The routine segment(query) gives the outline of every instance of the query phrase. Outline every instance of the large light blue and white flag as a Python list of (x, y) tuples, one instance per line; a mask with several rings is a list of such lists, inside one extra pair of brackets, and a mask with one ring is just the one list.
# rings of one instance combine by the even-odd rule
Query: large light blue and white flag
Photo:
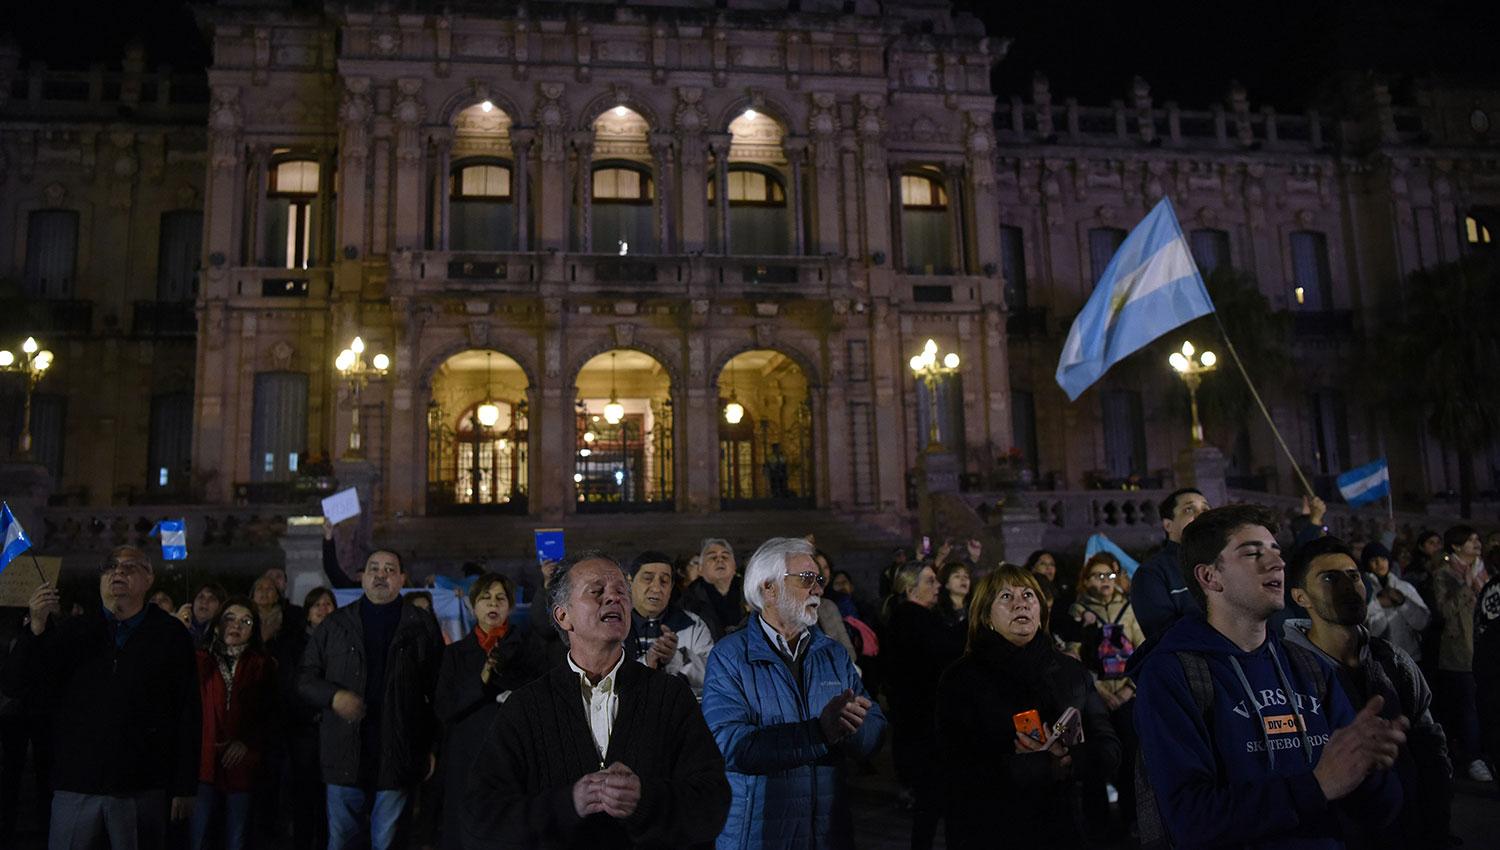
[(30, 548), (31, 542), (20, 523), (14, 516), (7, 503), (0, 503), (0, 538), (3, 538), (3, 550), (0, 550), (0, 571), (4, 570), (15, 558)]
[(1126, 238), (1102, 274), (1094, 292), (1074, 322), (1062, 350), (1055, 379), (1072, 401), (1098, 380), (1111, 366), (1176, 327), (1215, 310), (1168, 198), (1163, 198)]
[(152, 528), (151, 535), (161, 537), (163, 560), (187, 560), (185, 519), (176, 520), (161, 520)]
[(1349, 506), (1359, 506), (1374, 502), (1390, 494), (1390, 483), (1388, 466), (1385, 458), (1373, 462), (1339, 475), (1336, 483), (1341, 495)]
[(1133, 577), (1139, 565), (1138, 561), (1129, 555), (1108, 537), (1101, 533), (1094, 533), (1087, 539), (1085, 553), (1085, 560), (1101, 551), (1107, 552), (1116, 558), (1128, 577)]

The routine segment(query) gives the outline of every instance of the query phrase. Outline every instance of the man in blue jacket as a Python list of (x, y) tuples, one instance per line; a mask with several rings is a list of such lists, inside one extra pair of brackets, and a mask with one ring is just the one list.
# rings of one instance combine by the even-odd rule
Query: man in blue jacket
[(1183, 532), (1198, 516), (1211, 508), (1203, 494), (1194, 488), (1181, 488), (1168, 495), (1160, 504), (1159, 513), (1166, 539), (1162, 547), (1145, 560), (1131, 578), (1130, 601), (1146, 641), (1156, 640), (1173, 623), (1190, 613), (1201, 613), (1201, 609), (1186, 584), (1179, 562), (1180, 544)]
[(842, 773), (848, 757), (867, 758), (879, 747), (886, 722), (880, 708), (869, 699), (848, 652), (815, 627), (824, 581), (813, 558), (814, 547), (804, 539), (771, 538), (749, 560), (744, 579), (744, 598), (755, 611), (746, 627), (719, 640), (709, 659), (702, 709), (725, 760), (733, 797), (728, 819), (716, 845), (721, 850), (736, 848), (839, 848), (852, 846), (852, 828)]
[(1300, 647), (1289, 647), (1267, 628), (1267, 620), (1284, 606), (1284, 565), (1274, 536), (1275, 516), (1256, 506), (1232, 506), (1202, 513), (1182, 535), (1184, 577), (1207, 617), (1189, 616), (1167, 630), (1135, 673), (1138, 689), (1136, 719), (1144, 768), (1168, 832), (1178, 847), (1342, 848), (1341, 816), (1372, 824), (1388, 824), (1401, 811), (1401, 788), (1389, 770), (1405, 740), (1406, 718), (1382, 719), (1383, 698), (1375, 696), (1356, 715), (1331, 668)]

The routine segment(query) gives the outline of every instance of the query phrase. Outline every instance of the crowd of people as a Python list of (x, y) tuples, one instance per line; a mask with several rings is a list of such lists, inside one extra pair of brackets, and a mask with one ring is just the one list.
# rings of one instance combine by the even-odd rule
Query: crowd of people
[(1454, 773), (1490, 783), (1500, 727), (1500, 574), (1491, 574), (1474, 528), (1348, 542), (1328, 535), (1317, 498), (1289, 523), (1256, 506), (1212, 507), (1200, 492), (1184, 488), (1161, 503), (1164, 544), (1132, 573), (1107, 551), (1085, 557), (1075, 571), (1058, 551), (1034, 551), (1022, 566), (989, 559), (978, 540), (943, 540), (933, 552), (897, 551), (868, 595), (809, 537), (770, 537), (741, 565), (729, 540), (709, 539), (686, 557), (649, 549), (627, 560), (585, 551), (517, 579), (468, 564), (457, 582), (473, 628), (444, 638), (429, 593), (414, 591), (400, 552), (376, 548), (350, 579), (329, 533), (324, 544), (329, 585), (359, 592), (341, 607), (329, 586), (291, 602), (283, 569), (266, 570), (242, 597), (207, 582), (180, 609), (160, 586), (149, 554), (125, 545), (101, 562), (97, 594), (64, 610), (57, 586), (42, 584), (14, 633), (0, 635), (1, 846), (12, 846), (22, 765), (29, 753), (50, 848), (324, 848), (848, 848), (855, 842), (849, 783), (889, 740), (898, 804), (911, 812), (910, 846), (964, 848), (1180, 847), (1447, 848)]

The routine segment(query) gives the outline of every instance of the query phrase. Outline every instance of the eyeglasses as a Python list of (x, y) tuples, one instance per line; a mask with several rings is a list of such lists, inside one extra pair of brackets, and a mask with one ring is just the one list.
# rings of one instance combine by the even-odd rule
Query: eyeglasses
[(1112, 573), (1097, 573), (1090, 576), (1090, 580), (1103, 579), (1114, 581), (1117, 577), (1117, 573), (1110, 572)]
[(237, 624), (247, 627), (254, 627), (254, 619), (248, 616), (239, 618), (231, 616), (226, 616), (221, 619), (221, 624), (226, 627)]
[(103, 576), (119, 570), (127, 574), (131, 574), (149, 569), (148, 565), (138, 561), (123, 561), (113, 560), (106, 563), (101, 567), (100, 571)]
[(796, 573), (788, 573), (784, 576), (789, 579), (796, 578), (803, 589), (809, 589), (816, 583), (820, 588), (826, 584), (826, 580), (821, 573), (813, 571), (805, 571)]

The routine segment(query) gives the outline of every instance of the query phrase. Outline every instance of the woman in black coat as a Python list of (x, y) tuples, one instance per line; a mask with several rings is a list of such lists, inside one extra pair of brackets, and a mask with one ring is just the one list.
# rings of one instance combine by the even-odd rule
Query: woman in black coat
[(911, 847), (930, 848), (943, 810), (934, 736), (934, 695), (940, 673), (963, 652), (963, 632), (946, 625), (937, 610), (940, 585), (931, 565), (911, 563), (896, 572), (882, 644), (885, 680), (890, 703), (893, 740), (893, 758), (899, 781), (911, 789), (914, 815)]
[[(975, 589), (967, 652), (943, 674), (936, 694), (937, 733), (943, 776), (947, 784), (947, 844), (948, 848), (988, 848), (1003, 834), (1005, 846), (1036, 848), (1072, 848), (1085, 846), (1076, 779), (1112, 776), (1122, 754), (1106, 708), (1081, 663), (1057, 650), (1047, 631), (1047, 614), (1039, 584), (1030, 573), (1007, 564), (984, 578)], [(1035, 709), (1048, 730), (1070, 706), (1080, 711), (1085, 741), (1069, 748), (1056, 739), (1044, 746), (1018, 734), (1012, 719), (1015, 714)]]
[(476, 579), (468, 595), (478, 625), (462, 639), (445, 648), (435, 696), (435, 712), (444, 732), (440, 759), (444, 798), (440, 846), (445, 850), (459, 850), (462, 846), (461, 803), (473, 760), (500, 706), (499, 697), (534, 680), (543, 670), (523, 633), (508, 624), (514, 590), (510, 578), (488, 572)]

